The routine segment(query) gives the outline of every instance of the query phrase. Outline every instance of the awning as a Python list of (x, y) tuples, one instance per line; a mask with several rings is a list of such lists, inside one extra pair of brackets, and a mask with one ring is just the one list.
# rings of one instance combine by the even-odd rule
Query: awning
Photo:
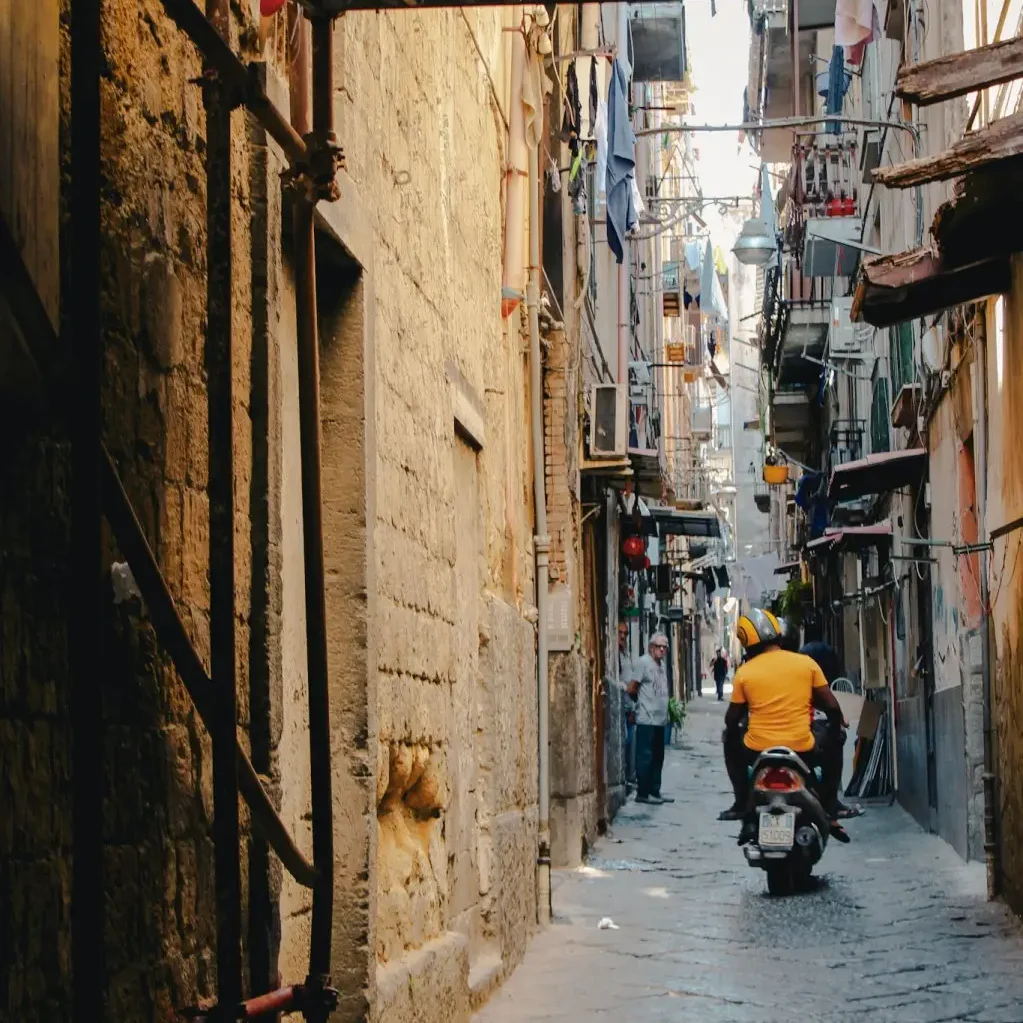
[(653, 507), (649, 510), (658, 525), (661, 536), (683, 536), (717, 538), (721, 537), (720, 521), (716, 515), (694, 512), (687, 512), (665, 507)]
[(773, 574), (778, 575), (788, 574), (800, 568), (801, 563), (799, 560), (785, 563), (775, 568)]
[(927, 246), (865, 262), (855, 291), (851, 314), (853, 320), (862, 320), (875, 327), (884, 327), (936, 313), (944, 309), (1008, 291), (1011, 286), (1011, 269), (1008, 257), (999, 255), (958, 266), (950, 266), (942, 254)]
[(850, 551), (857, 551), (889, 542), (892, 536), (892, 527), (890, 521), (886, 521), (871, 525), (828, 530), (823, 536), (806, 544), (807, 553), (812, 556), (827, 553)]
[(846, 501), (872, 494), (886, 493), (906, 486), (918, 479), (924, 468), (928, 453), (923, 447), (908, 450), (873, 454), (861, 459), (841, 464), (833, 470), (829, 483), (828, 496), (831, 500)]
[(855, 291), (851, 317), (881, 327), (933, 314), (956, 305), (1007, 292), (1011, 287), (1010, 254), (1023, 248), (1023, 239), (1015, 228), (1023, 216), (1023, 195), (1017, 184), (1023, 171), (1023, 155), (1018, 155), (965, 174), (957, 184), (955, 197), (937, 208), (931, 230), (932, 242), (924, 247), (865, 261)]

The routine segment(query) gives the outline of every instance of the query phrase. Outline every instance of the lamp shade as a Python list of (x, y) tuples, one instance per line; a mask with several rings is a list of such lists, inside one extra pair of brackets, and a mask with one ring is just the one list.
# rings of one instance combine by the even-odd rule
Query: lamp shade
[(732, 250), (739, 262), (745, 265), (761, 266), (771, 261), (777, 250), (777, 242), (774, 234), (760, 218), (753, 218), (745, 222)]

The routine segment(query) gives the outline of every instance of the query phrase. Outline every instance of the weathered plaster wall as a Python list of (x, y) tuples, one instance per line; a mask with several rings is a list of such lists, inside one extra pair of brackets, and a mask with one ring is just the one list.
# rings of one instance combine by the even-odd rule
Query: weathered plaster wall
[(596, 802), (594, 756), (595, 747), (593, 690), (594, 654), (583, 641), (592, 634), (584, 625), (583, 607), (588, 598), (580, 525), (578, 447), (578, 349), (561, 330), (548, 333), (545, 372), (544, 416), (548, 531), (551, 538), (550, 569), (552, 591), (569, 593), (572, 649), (550, 655), (551, 725), (551, 854), (554, 867), (579, 864), (596, 835), (598, 812)]
[[(372, 241), (366, 272), (373, 280), (375, 411), (367, 427), (374, 435), (371, 598), (378, 636), (368, 669), (375, 686), (376, 750), (369, 765), (377, 790), (368, 811), (377, 822), (369, 868), (375, 904), (367, 939), (376, 964), (375, 1018), (460, 1019), (519, 960), (535, 914), (536, 738), (534, 631), (524, 614), (533, 606), (527, 366), (518, 317), (500, 320), (507, 46), (500, 11), (350, 15), (339, 27), (339, 125), (351, 179), (362, 201)], [(468, 406), (474, 426), (455, 420)]]
[[(1023, 565), (1020, 557), (1023, 534), (1017, 530), (996, 541), (991, 554), (992, 649), (992, 710), (995, 743), (1002, 883), (1005, 896), (1017, 912), (1023, 912), (1023, 744), (1019, 722), (1023, 720)], [(1018, 398), (1023, 382), (1023, 261), (1017, 255), (1013, 262), (1013, 291), (991, 309), (987, 349), (989, 460), (987, 516), (988, 532), (1023, 515), (1023, 464), (1017, 439), (1023, 432), (1023, 415)]]

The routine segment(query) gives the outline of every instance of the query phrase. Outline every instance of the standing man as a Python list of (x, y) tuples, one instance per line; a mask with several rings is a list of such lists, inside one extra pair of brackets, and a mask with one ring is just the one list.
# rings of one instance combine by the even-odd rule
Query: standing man
[(637, 802), (658, 804), (675, 801), (661, 794), (661, 779), (664, 756), (665, 733), (668, 722), (668, 708), (669, 694), (666, 668), (663, 662), (668, 649), (668, 638), (662, 633), (655, 633), (651, 639), (648, 654), (641, 658), (636, 665), (637, 680), (633, 682), (633, 691), (637, 700), (636, 752)]
[(729, 662), (724, 648), (719, 648), (715, 657), (711, 662), (711, 666), (716, 688), (718, 702), (723, 702), (724, 696), (724, 684), (727, 678), (729, 669)]
[(623, 699), (625, 726), (625, 740), (624, 753), (626, 784), (627, 791), (636, 785), (636, 740), (637, 704), (635, 693), (638, 682), (633, 660), (628, 651), (629, 625), (623, 620), (618, 623), (619, 682), (624, 691)]

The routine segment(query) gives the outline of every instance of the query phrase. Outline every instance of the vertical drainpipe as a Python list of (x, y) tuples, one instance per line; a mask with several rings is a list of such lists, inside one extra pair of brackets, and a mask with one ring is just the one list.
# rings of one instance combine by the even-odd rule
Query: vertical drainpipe
[[(207, 77), (204, 93), (207, 128), (207, 333), (205, 349), (208, 403), (208, 492), (210, 511), (209, 558), (210, 589), (211, 677), (213, 684), (213, 772), (218, 1004), (227, 1012), (242, 1000), (241, 919), (241, 878), (236, 735), (237, 723), (234, 549), (232, 261), (231, 228), (232, 199), (231, 106), (226, 90), (214, 74)], [(230, 42), (230, 0), (206, 0), (206, 15), (224, 41)]]
[[(1000, 884), (1000, 870), (996, 816), (996, 775), (992, 710), (991, 649), (991, 615), (988, 573), (989, 568), (988, 551), (982, 546), (979, 552), (980, 595), (982, 608), (981, 629), (982, 684), (983, 690), (983, 828), (988, 898), (992, 900), (998, 896)], [(974, 420), (976, 463), (976, 477), (975, 482), (979, 528), (978, 542), (982, 545), (987, 542), (987, 483), (986, 342), (974, 346)]]
[[(323, 546), (319, 346), (317, 313), (314, 211), (321, 187), (333, 193), (334, 167), (332, 163), (307, 168), (312, 179), (309, 192), (294, 199), (293, 234), (297, 324), (305, 608), (313, 858), (318, 875), (313, 891), (308, 985), (320, 989), (329, 983), (333, 920), (333, 832), (324, 550)], [(320, 16), (312, 19), (312, 69), (310, 65), (309, 25), (294, 4), (289, 11), (290, 37), (293, 42), (290, 82), (291, 119), (294, 127), (310, 144), (312, 152), (334, 142), (333, 89), (333, 20)], [(307, 1020), (326, 1019), (326, 1014), (305, 1013)]]
[[(542, 367), (538, 320), (540, 252), (539, 237), (539, 147), (530, 141), (528, 155), (529, 223), (529, 262), (527, 292), (527, 306), (530, 342), (532, 453), (534, 484), (535, 530), (534, 542), (537, 610), (537, 673), (539, 784), (539, 840), (537, 864), (538, 904), (538, 923), (549, 923), (551, 911), (549, 791), (550, 785), (548, 646), (547, 623), (549, 538), (547, 531), (543, 421)], [(532, 53), (529, 60), (537, 60)]]
[(100, 687), (95, 683), (103, 668), (103, 601), (109, 594), (101, 589), (103, 551), (101, 473), (103, 347), (100, 331), (100, 128), (101, 2), (71, 4), (71, 283), (69, 304), (72, 309), (72, 364), (75, 378), (71, 441), (71, 567), (67, 625), (71, 675), (73, 850), (71, 911), (74, 1023), (105, 1019), (105, 961), (103, 867), (103, 716)]
[(799, 14), (799, 0), (791, 0), (792, 22), (791, 26), (792, 34), (791, 50), (792, 54), (793, 84), (793, 115), (798, 118), (801, 112), (800, 77)]

